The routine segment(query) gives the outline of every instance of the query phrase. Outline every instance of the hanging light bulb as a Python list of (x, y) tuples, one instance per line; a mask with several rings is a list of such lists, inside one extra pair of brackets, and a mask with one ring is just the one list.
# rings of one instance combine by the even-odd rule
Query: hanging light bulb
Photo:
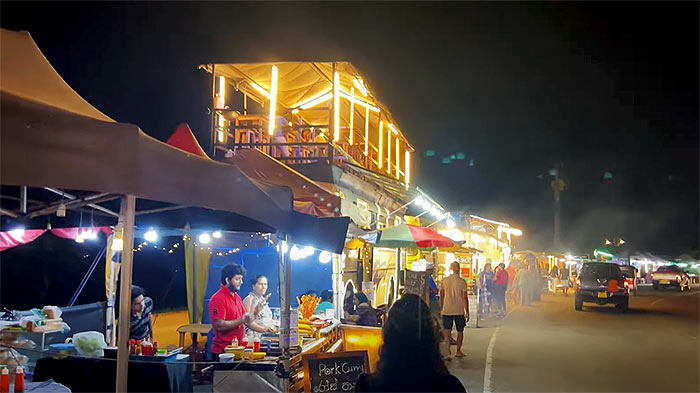
[(199, 235), (198, 240), (200, 243), (204, 244), (208, 244), (211, 240), (211, 236), (207, 233), (203, 233)]
[(295, 261), (300, 259), (303, 258), (303, 255), (300, 249), (295, 245), (291, 247), (289, 255), (291, 260), (293, 260)]
[(332, 257), (332, 255), (330, 252), (326, 251), (322, 251), (319, 255), (319, 262), (324, 263), (324, 264), (330, 262)]
[(419, 195), (419, 196), (414, 199), (414, 203), (419, 206), (424, 206), (422, 205), (426, 202), (425, 201), (423, 197)]
[(144, 239), (149, 242), (156, 242), (158, 238), (158, 234), (157, 233), (154, 229), (150, 228), (144, 235)]
[(304, 257), (307, 257), (313, 254), (314, 253), (314, 249), (312, 247), (308, 246), (307, 246), (302, 249), (302, 254), (303, 252)]

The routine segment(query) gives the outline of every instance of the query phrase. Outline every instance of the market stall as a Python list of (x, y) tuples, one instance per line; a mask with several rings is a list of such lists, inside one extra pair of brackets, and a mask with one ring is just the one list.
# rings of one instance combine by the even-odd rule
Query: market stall
[[(284, 189), (255, 184), (233, 165), (221, 164), (188, 154), (149, 137), (133, 125), (116, 123), (86, 102), (65, 83), (46, 60), (27, 33), (2, 30), (1, 83), (2, 128), (0, 177), (5, 190), (15, 187), (21, 203), (19, 209), (2, 208), (3, 215), (11, 217), (2, 223), (9, 227), (22, 225), (26, 229), (36, 226), (46, 227), (45, 216), (62, 211), (66, 221), (75, 220), (75, 209), (88, 205), (104, 213), (114, 227), (114, 239), (110, 248), (120, 252), (121, 296), (119, 302), (121, 315), (129, 315), (132, 266), (134, 245), (133, 240), (136, 216), (188, 209), (194, 206), (209, 215), (228, 215), (227, 221), (249, 226), (258, 230), (283, 232), (288, 240), (303, 243), (314, 241), (320, 247), (336, 250), (341, 249), (347, 228), (347, 219), (334, 218), (324, 221), (295, 212), (290, 193)], [(127, 344), (129, 324), (120, 324), (116, 372), (117, 391), (126, 391), (129, 360)], [(32, 210), (26, 208), (27, 195), (45, 197), (45, 207)], [(65, 201), (68, 191), (61, 191), (59, 197), (46, 198), (48, 189), (70, 190), (72, 204)], [(147, 208), (137, 208), (137, 199), (146, 202)], [(99, 204), (109, 202), (116, 206), (105, 207)]]

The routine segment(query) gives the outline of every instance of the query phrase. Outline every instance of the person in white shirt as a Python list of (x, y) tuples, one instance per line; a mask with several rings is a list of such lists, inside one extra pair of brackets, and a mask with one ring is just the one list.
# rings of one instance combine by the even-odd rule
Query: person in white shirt
[(460, 276), (460, 266), (458, 262), (451, 262), (450, 269), (452, 274), (446, 277), (442, 281), (440, 291), (440, 306), (445, 340), (444, 341), (447, 345), (447, 355), (446, 360), (451, 360), (451, 350), (449, 344), (451, 340), (451, 333), (453, 324), (458, 332), (457, 339), (456, 358), (465, 356), (461, 349), (463, 341), (463, 334), (464, 328), (469, 319), (469, 310), (468, 291), (466, 282)]

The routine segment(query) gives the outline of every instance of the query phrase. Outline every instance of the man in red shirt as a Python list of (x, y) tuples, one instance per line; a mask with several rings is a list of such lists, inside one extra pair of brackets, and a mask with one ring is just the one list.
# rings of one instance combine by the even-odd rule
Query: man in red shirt
[(251, 314), (246, 312), (242, 301), (237, 292), (239, 291), (243, 282), (243, 277), (246, 272), (242, 266), (233, 262), (223, 268), (221, 274), (221, 288), (210, 298), (209, 308), (210, 320), (211, 320), (214, 333), (211, 349), (212, 353), (218, 355), (224, 352), (224, 348), (230, 345), (235, 336), (239, 342), (243, 341), (244, 331), (244, 325), (249, 325), (255, 318), (257, 314), (264, 305), (258, 304)]

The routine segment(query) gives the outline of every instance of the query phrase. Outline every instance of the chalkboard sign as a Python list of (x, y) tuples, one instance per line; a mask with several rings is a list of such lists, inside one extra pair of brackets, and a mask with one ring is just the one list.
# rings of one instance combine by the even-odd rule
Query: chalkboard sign
[(355, 384), (359, 375), (365, 372), (369, 372), (368, 356), (367, 351), (345, 351), (347, 352), (327, 353), (317, 353), (302, 356), (305, 392), (318, 393), (343, 392), (354, 392), (355, 388)]
[(407, 270), (404, 273), (404, 294), (415, 294), (425, 299), (428, 293), (429, 287), (429, 278), (427, 272), (418, 272)]

